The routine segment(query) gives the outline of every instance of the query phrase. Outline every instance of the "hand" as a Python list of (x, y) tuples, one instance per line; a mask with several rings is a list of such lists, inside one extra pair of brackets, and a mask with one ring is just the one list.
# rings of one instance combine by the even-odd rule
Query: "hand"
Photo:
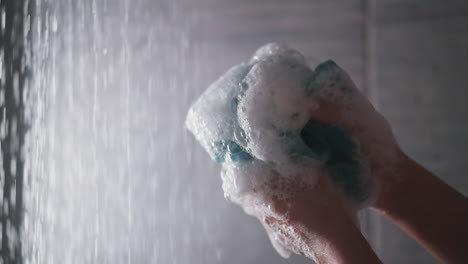
[[(342, 105), (330, 102), (323, 99), (319, 101), (317, 106), (311, 112), (311, 119), (332, 125), (338, 126), (347, 129), (357, 142), (359, 149), (363, 156), (369, 163), (371, 177), (375, 179), (376, 186), (374, 201), (378, 200), (381, 194), (389, 191), (394, 186), (396, 181), (400, 163), (404, 156), (399, 147), (393, 134), (390, 126), (383, 116), (374, 109), (370, 102), (361, 95), (357, 94), (359, 100), (356, 100), (354, 105)], [(359, 105), (355, 104), (358, 101)]]
[[(367, 114), (355, 107), (345, 107), (320, 100), (319, 107), (312, 111), (312, 119), (339, 126), (347, 129), (359, 143), (362, 151), (369, 161), (372, 177), (376, 178), (379, 185), (379, 192), (372, 206), (411, 236), (442, 262), (447, 263), (467, 263), (468, 257), (465, 246), (468, 242), (468, 229), (466, 223), (468, 219), (468, 199), (453, 189), (427, 170), (407, 156), (401, 151), (393, 136), (390, 127), (384, 118), (372, 108), (367, 101)], [(362, 118), (363, 115), (372, 119)]]
[(326, 179), (322, 177), (317, 184), (312, 187), (305, 186), (299, 182), (292, 180), (288, 183), (288, 189), (295, 190), (287, 200), (271, 199), (270, 208), (275, 216), (270, 216), (260, 219), (269, 233), (273, 244), (278, 243), (297, 254), (300, 254), (312, 259), (317, 263), (381, 263), (378, 259), (357, 227), (355, 217), (346, 207), (341, 197)]

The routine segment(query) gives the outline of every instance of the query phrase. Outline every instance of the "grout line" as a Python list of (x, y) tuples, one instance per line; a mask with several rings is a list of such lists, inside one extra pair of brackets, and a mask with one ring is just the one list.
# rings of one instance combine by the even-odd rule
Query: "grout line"
[[(376, 77), (377, 71), (376, 64), (376, 13), (376, 0), (364, 0), (362, 5), (363, 11), (362, 11), (364, 19), (363, 46), (363, 92), (373, 104), (376, 109), (379, 109), (378, 100), (378, 90)], [(379, 256), (382, 254), (382, 219), (377, 214), (367, 211), (367, 231), (369, 235), (369, 239), (373, 248)]]

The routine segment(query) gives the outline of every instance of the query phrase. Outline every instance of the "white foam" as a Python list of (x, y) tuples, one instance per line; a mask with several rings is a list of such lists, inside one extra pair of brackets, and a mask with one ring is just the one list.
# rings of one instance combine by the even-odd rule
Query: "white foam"
[[(269, 208), (269, 202), (272, 198), (285, 199), (292, 192), (285, 186), (274, 186), (270, 183), (280, 178), (298, 180), (312, 186), (319, 177), (323, 177), (323, 160), (317, 159), (301, 138), (300, 133), (308, 121), (312, 109), (317, 109), (318, 100), (326, 100), (354, 109), (346, 118), (347, 125), (355, 119), (364, 118), (368, 119), (370, 132), (367, 136), (379, 144), (378, 149), (365, 149), (361, 158), (365, 161), (373, 153), (381, 150), (390, 144), (374, 137), (374, 132), (387, 133), (387, 127), (378, 126), (374, 129), (375, 123), (382, 123), (380, 115), (376, 114), (370, 103), (360, 94), (347, 74), (333, 63), (325, 64), (315, 72), (306, 65), (304, 57), (300, 53), (285, 46), (272, 43), (260, 48), (249, 62), (235, 66), (210, 86), (193, 105), (188, 113), (186, 125), (208, 152), (213, 159), (223, 163), (222, 178), (224, 192), (232, 201), (241, 205), (247, 213), (262, 219), (267, 216), (283, 217)], [(270, 238), (278, 252), (285, 257), (290, 254), (282, 241), (285, 235), (276, 233), (272, 228), (266, 227)], [(303, 248), (294, 251), (306, 252)], [(299, 248), (304, 246), (297, 242)], [(291, 230), (290, 235), (295, 236)]]

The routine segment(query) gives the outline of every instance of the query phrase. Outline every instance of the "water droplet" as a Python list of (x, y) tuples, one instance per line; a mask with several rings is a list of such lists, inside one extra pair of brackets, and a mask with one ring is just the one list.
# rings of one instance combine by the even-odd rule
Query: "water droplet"
[(56, 33), (58, 30), (58, 22), (56, 16), (52, 16), (52, 22), (51, 20), (52, 25), (51, 26), (52, 32)]

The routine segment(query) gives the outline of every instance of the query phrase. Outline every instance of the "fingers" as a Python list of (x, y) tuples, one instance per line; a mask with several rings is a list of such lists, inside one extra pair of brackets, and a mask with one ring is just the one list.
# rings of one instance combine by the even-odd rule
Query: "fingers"
[(311, 119), (317, 121), (323, 122), (329, 124), (336, 124), (337, 121), (341, 119), (342, 115), (341, 114), (340, 108), (336, 105), (332, 103), (322, 100), (318, 102), (318, 106), (314, 107), (311, 111)]
[(310, 114), (310, 120), (322, 122), (329, 125), (336, 126), (343, 128), (347, 130), (354, 136), (359, 136), (363, 128), (357, 120), (354, 113), (348, 109), (328, 101), (320, 100), (315, 107), (312, 107)]

